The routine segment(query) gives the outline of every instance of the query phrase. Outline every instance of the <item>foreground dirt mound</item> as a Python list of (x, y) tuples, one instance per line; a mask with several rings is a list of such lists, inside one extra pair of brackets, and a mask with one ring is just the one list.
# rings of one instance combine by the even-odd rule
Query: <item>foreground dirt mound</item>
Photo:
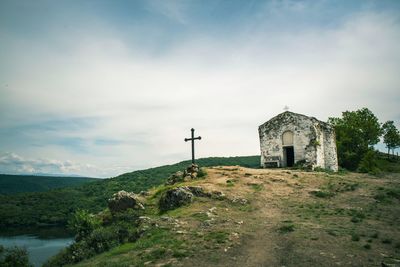
[[(237, 167), (215, 167), (206, 169), (207, 175), (204, 179), (193, 179), (182, 184), (156, 188), (150, 191), (145, 204), (147, 214), (153, 223), (139, 242), (128, 244), (82, 263), (78, 266), (269, 266), (397, 266), (400, 260), (400, 175), (394, 174), (378, 177), (353, 173), (342, 174), (319, 172), (306, 172), (278, 169), (252, 169)], [(159, 203), (163, 198), (174, 199), (176, 195), (181, 195), (185, 203), (159, 213)], [(166, 197), (168, 190), (172, 190), (171, 196)], [(167, 203), (180, 203), (180, 200)]]

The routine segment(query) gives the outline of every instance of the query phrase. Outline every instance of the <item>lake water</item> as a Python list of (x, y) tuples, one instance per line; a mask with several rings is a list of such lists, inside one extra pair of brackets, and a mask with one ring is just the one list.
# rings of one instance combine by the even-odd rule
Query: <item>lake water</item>
[(30, 262), (36, 266), (41, 266), (45, 262), (52, 256), (56, 254), (63, 248), (69, 245), (73, 242), (73, 238), (67, 233), (61, 229), (40, 229), (40, 231), (31, 231), (28, 233), (24, 232), (24, 234), (16, 232), (0, 233), (0, 245), (7, 247), (17, 246), (26, 248), (29, 254), (29, 258)]

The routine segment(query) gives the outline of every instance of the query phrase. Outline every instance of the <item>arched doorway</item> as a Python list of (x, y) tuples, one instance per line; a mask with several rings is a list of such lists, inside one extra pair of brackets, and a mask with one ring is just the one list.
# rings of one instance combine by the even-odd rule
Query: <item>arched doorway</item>
[(294, 155), (293, 136), (293, 132), (289, 131), (285, 131), (282, 136), (283, 154), (283, 160), (284, 158), (283, 166), (286, 167), (292, 167), (294, 164)]

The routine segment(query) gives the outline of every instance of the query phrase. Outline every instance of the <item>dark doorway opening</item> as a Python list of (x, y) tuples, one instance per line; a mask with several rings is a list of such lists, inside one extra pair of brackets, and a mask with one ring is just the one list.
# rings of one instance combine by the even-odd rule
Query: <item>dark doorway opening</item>
[(287, 146), (289, 147), (284, 147), (284, 151), (286, 162), (286, 166), (288, 167), (292, 167), (294, 164), (294, 150), (293, 146)]

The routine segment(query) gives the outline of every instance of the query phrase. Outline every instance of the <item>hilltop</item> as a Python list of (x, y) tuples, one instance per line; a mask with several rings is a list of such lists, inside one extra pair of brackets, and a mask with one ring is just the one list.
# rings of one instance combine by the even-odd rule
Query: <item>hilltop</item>
[[(77, 186), (50, 190), (45, 192), (22, 193), (11, 195), (0, 195), (0, 227), (6, 228), (15, 227), (26, 227), (46, 225), (59, 225), (64, 226), (73, 212), (79, 209), (84, 209), (94, 213), (102, 211), (107, 205), (107, 199), (111, 197), (113, 193), (122, 190), (131, 191), (137, 193), (143, 190), (146, 190), (164, 183), (167, 177), (176, 171), (184, 169), (191, 161), (184, 161), (179, 163), (126, 173), (113, 178), (105, 179), (99, 179), (95, 181)], [(214, 157), (199, 159), (198, 162), (201, 166), (234, 165), (257, 168), (260, 163), (260, 156), (243, 156), (241, 157)]]
[[(204, 168), (205, 177), (173, 185), (160, 185), (149, 190), (141, 199), (146, 207), (138, 224), (133, 227), (132, 213), (112, 215), (106, 210), (99, 214), (104, 225), (72, 248), (79, 252), (73, 257), (77, 261), (87, 258), (73, 266), (341, 266), (393, 266), (384, 264), (400, 263), (400, 175), (394, 173), (377, 176), (355, 173), (308, 172), (297, 170), (271, 169), (254, 169), (236, 166)], [(207, 194), (196, 196), (192, 203), (160, 213), (159, 200), (168, 190), (185, 187), (200, 188), (206, 192), (218, 192), (219, 198), (214, 198)], [(111, 238), (122, 229), (126, 230), (121, 241), (123, 245), (117, 245)], [(52, 260), (54, 265), (62, 259), (67, 259), (68, 249)]]

